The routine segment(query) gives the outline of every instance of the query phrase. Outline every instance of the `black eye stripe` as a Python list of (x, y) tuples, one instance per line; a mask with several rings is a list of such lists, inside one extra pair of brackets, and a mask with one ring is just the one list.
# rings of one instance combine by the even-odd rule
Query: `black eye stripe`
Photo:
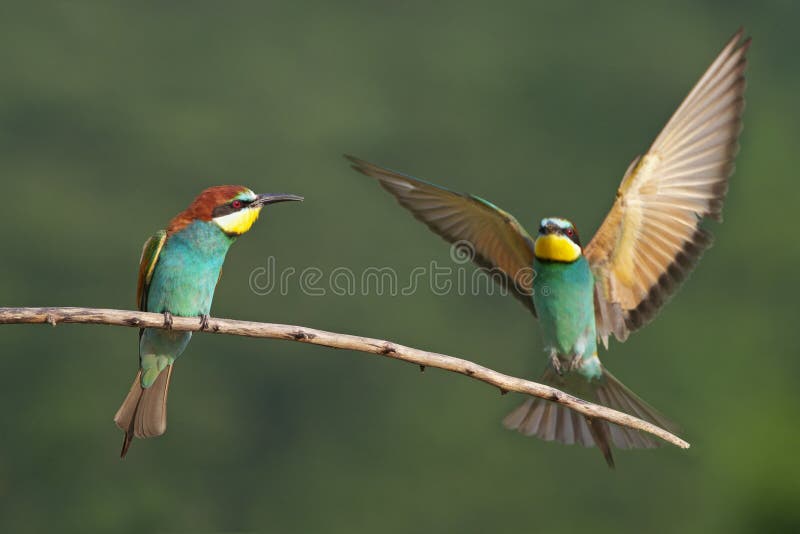
[[(539, 227), (539, 234), (545, 235), (554, 233), (562, 235), (566, 237), (572, 241), (580, 247), (581, 246), (579, 237), (577, 229), (575, 227), (565, 228), (560, 227), (553, 224), (547, 224)], [(572, 234), (571, 236), (567, 233), (571, 230)]]
[(572, 235), (569, 235), (565, 233), (569, 239), (579, 246), (581, 246), (577, 230), (573, 228), (569, 229), (572, 231)]
[[(245, 208), (250, 205), (253, 201), (252, 200), (238, 199), (234, 199), (234, 200), (216, 207), (214, 209), (212, 212), (212, 217), (214, 218), (221, 217), (240, 210)], [(238, 209), (233, 207), (233, 202), (239, 201), (241, 204)]]

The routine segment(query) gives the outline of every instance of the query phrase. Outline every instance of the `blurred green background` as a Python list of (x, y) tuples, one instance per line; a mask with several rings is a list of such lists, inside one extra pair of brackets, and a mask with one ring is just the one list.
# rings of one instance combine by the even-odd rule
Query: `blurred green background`
[(132, 308), (141, 243), (208, 185), (240, 182), (257, 190), (304, 193), (305, 204), (276, 206), (231, 250), (215, 300), (215, 316), (298, 324), (383, 338), (474, 360), (504, 372), (535, 379), (544, 364), (537, 324), (514, 299), (498, 296), (437, 296), (424, 287), (410, 296), (306, 296), (293, 285), (289, 294), (257, 295), (249, 289), (248, 276), (274, 254), (281, 268), (394, 266), (402, 275), (433, 260), (451, 266), (448, 247), (402, 210), (378, 185), (350, 170), (340, 154), (347, 152), (493, 200), (531, 229), (544, 214), (571, 217), (587, 239), (602, 220), (629, 160), (643, 151), (727, 39), (742, 24), (752, 36), (745, 129), (722, 225), (711, 225), (717, 241), (683, 289), (653, 324), (604, 356), (605, 363), (636, 392), (681, 424), (692, 449), (617, 452), (617, 472), (608, 470), (597, 450), (552, 445), (503, 430), (499, 420), (522, 399), (465, 378), (377, 357), (279, 341), (197, 334), (177, 366), (170, 398), (169, 431), (160, 439), (135, 442), (126, 461), (117, 458), (122, 437), (111, 420), (137, 368), (136, 330), (98, 326), (4, 326), (0, 338), (0, 531), (256, 532), (771, 532), (800, 530), (800, 489), (796, 277), (800, 245), (790, 220), (800, 191), (797, 176), (800, 10), (795, 2), (542, 2), (349, 2), (181, 3), (3, 3), (0, 27), (0, 177), (2, 187), (0, 294), (3, 306), (63, 305)]

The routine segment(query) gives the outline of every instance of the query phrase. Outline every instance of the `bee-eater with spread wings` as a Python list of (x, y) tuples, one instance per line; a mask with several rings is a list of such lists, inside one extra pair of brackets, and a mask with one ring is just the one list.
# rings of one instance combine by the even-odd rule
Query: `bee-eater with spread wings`
[[(597, 341), (601, 339), (606, 347), (612, 334), (620, 341), (649, 322), (681, 284), (711, 241), (711, 235), (700, 226), (706, 216), (719, 220), (738, 143), (744, 99), (746, 55), (750, 40), (742, 40), (742, 29), (728, 43), (687, 96), (645, 154), (633, 160), (623, 178), (612, 207), (595, 236), (583, 248), (575, 226), (564, 218), (543, 218), (535, 238), (529, 235), (513, 216), (480, 197), (457, 193), (349, 156), (355, 169), (375, 179), (416, 217), (449, 242), (470, 242), (477, 264), (503, 273), (507, 287), (539, 318), (549, 359), (542, 381), (667, 428), (674, 426), (615, 378), (598, 360)], [(550, 441), (599, 447), (610, 467), (614, 467), (611, 444), (621, 449), (655, 447), (659, 443), (638, 431), (578, 415), (562, 405), (532, 397), (503, 420), (506, 427)], [(535, 276), (519, 276), (532, 268)]]
[[(226, 185), (209, 188), (200, 193), (188, 208), (173, 218), (166, 229), (159, 231), (145, 242), (141, 256), (138, 280), (137, 301), (139, 310), (165, 314), (165, 323), (169, 324), (172, 315), (201, 317), (202, 322), (207, 322), (214, 293), (225, 257), (231, 245), (252, 227), (265, 205), (285, 201), (301, 201), (302, 197), (289, 194), (255, 194), (247, 187)], [(139, 370), (125, 399), (114, 417), (115, 424), (125, 432), (121, 456), (125, 457), (133, 437), (144, 438), (162, 435), (166, 429), (166, 415), (167, 395), (175, 359), (184, 351), (193, 334), (165, 329), (144, 328), (139, 331)]]

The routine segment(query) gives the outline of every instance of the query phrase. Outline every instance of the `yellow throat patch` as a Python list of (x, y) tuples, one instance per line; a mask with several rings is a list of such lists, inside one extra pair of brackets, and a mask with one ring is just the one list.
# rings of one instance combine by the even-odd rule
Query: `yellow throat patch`
[(236, 212), (230, 213), (221, 217), (214, 218), (213, 220), (225, 233), (233, 235), (240, 235), (246, 233), (252, 226), (258, 218), (262, 207), (260, 206), (253, 208), (246, 208)]
[(549, 235), (540, 236), (536, 239), (534, 247), (534, 254), (539, 259), (547, 261), (572, 262), (578, 259), (582, 253), (580, 247), (571, 240), (565, 236), (557, 234), (547, 234)]

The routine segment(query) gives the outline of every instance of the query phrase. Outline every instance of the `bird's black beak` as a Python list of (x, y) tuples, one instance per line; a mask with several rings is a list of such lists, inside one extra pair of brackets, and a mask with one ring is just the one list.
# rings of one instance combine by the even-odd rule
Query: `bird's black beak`
[(265, 194), (259, 194), (256, 199), (250, 206), (260, 206), (274, 203), (290, 201), (304, 201), (303, 197), (298, 195), (281, 193), (269, 193)]

